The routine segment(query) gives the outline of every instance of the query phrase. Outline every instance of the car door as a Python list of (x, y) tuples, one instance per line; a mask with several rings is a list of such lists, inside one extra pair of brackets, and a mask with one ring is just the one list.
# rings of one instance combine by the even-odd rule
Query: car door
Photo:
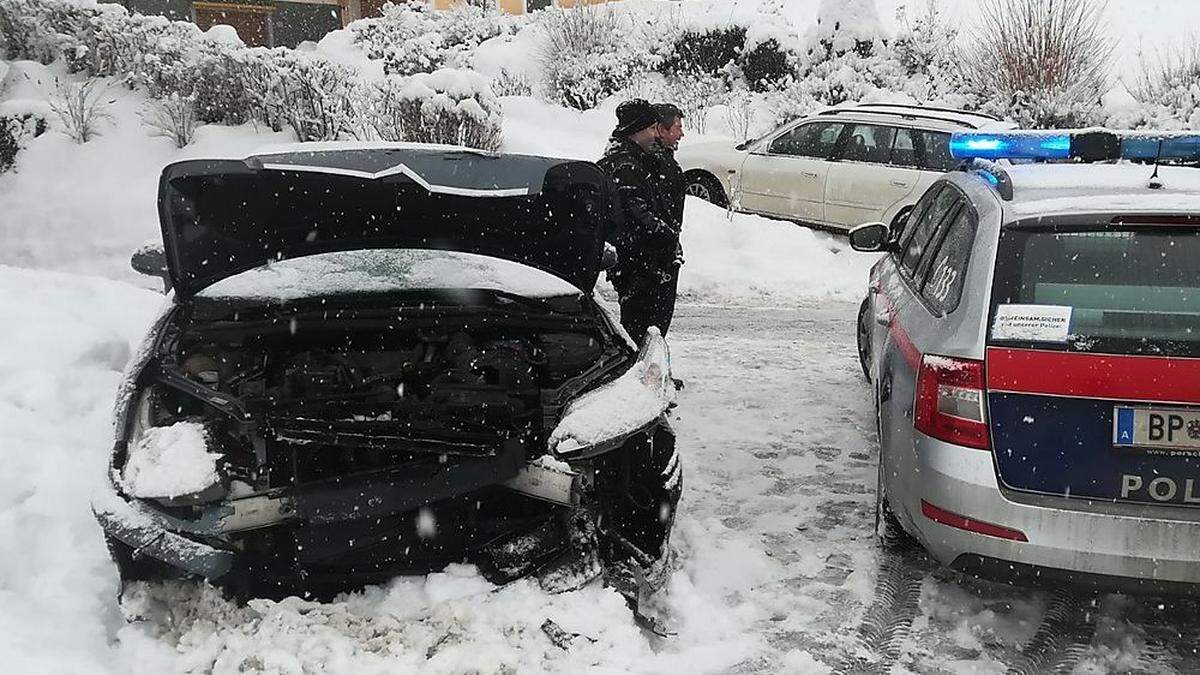
[(922, 173), (919, 168), (915, 132), (911, 129), (875, 124), (858, 123), (851, 126), (843, 143), (839, 146), (829, 170), (825, 191), (825, 219), (828, 224), (848, 228), (867, 222), (879, 221), (890, 207), (907, 198), (918, 188)]
[(876, 351), (876, 375), (881, 457), (887, 481), (908, 480), (915, 469), (914, 456), (898, 449), (913, 447), (913, 416), (917, 377), (922, 357), (936, 336), (938, 316), (942, 309), (934, 309), (922, 294), (946, 224), (952, 221), (965, 207), (965, 198), (956, 187), (941, 182), (932, 188), (917, 203), (903, 236), (883, 263), (873, 289), (876, 325), (872, 344), (879, 345)]
[(738, 191), (741, 209), (805, 222), (821, 223), (825, 220), (824, 203), (825, 181), (831, 155), (844, 128), (844, 123), (829, 121), (814, 121), (802, 123), (766, 142), (757, 151), (750, 153), (743, 165)]

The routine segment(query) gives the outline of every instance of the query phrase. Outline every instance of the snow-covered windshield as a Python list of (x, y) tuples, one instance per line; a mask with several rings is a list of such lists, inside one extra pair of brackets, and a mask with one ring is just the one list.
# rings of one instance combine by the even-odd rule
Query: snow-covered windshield
[(478, 289), (502, 291), (530, 298), (541, 298), (580, 294), (569, 283), (549, 273), (509, 261), (461, 252), (399, 249), (379, 249), (327, 253), (285, 260), (255, 268), (224, 279), (198, 293), (198, 297), (247, 299), (296, 300), (327, 295), (424, 289)]

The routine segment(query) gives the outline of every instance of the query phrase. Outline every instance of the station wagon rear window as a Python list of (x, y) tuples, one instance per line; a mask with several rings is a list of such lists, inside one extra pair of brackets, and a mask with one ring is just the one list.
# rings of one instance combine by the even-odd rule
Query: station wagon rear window
[[(998, 252), (991, 327), (992, 342), (1055, 343), (1068, 350), (1128, 354), (1200, 356), (1200, 229), (1195, 225), (1108, 224), (1046, 228), (1008, 228), (1003, 231)], [(1053, 322), (1065, 323), (1065, 329), (1056, 337)], [(1025, 323), (1004, 323), (1019, 316)], [(1041, 348), (1053, 348), (1054, 344), (1036, 344)]]

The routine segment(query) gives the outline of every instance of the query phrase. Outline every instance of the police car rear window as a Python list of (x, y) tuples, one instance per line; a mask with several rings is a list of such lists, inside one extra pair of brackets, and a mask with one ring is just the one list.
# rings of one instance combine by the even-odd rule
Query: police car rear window
[(1006, 229), (1000, 238), (990, 334), (993, 342), (1032, 342), (1043, 348), (1055, 344), (1074, 351), (1191, 356), (1200, 356), (1200, 230), (1193, 226), (1127, 226), (1107, 224), (1090, 228)]

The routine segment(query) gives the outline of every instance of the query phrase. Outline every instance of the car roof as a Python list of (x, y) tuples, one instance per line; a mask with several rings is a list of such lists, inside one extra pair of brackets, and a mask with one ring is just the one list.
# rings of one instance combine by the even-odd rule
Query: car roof
[(946, 108), (900, 104), (876, 103), (866, 103), (825, 109), (818, 112), (817, 116), (856, 117), (868, 121), (912, 124), (917, 126), (926, 125), (950, 129), (960, 128), (977, 129), (1010, 129), (1016, 126), (989, 115)]
[(1013, 199), (1005, 205), (1008, 221), (1030, 217), (1090, 213), (1115, 214), (1127, 213), (1150, 214), (1200, 214), (1200, 170), (1185, 167), (1169, 166), (1159, 167), (1158, 178), (1162, 188), (1150, 188), (1154, 166), (1141, 164), (1124, 163), (1120, 164), (1036, 164), (1005, 167), (1013, 186)]

